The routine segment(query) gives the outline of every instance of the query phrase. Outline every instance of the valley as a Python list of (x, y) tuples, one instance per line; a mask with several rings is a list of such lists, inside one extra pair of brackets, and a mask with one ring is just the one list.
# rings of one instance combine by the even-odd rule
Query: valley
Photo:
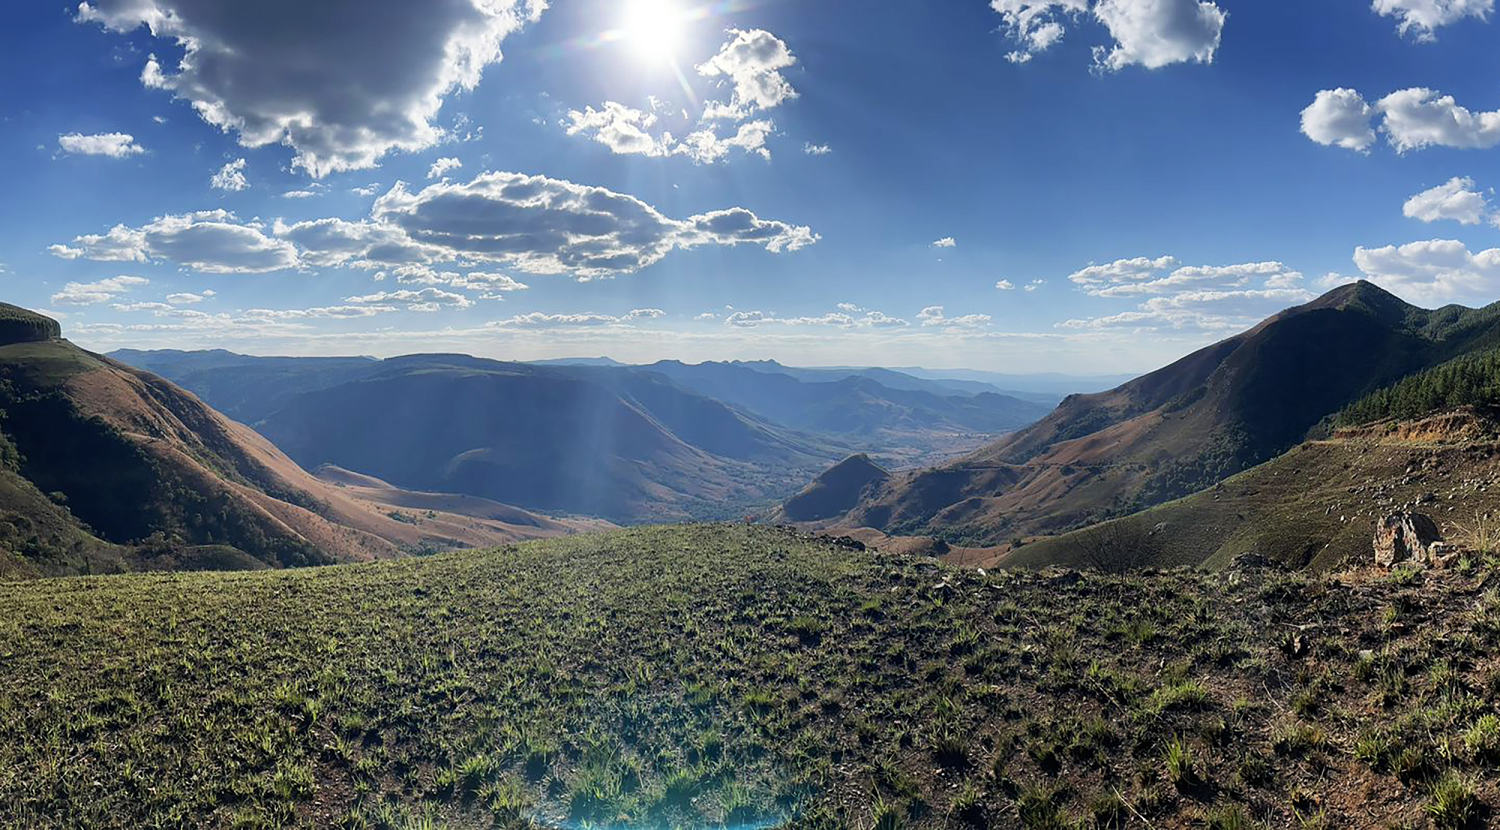
[(957, 388), (892, 372), (787, 369), (778, 364), (660, 363), (643, 366), (508, 363), (456, 355), (419, 355), (378, 361), (359, 358), (258, 358), (219, 352), (115, 352), (114, 357), (178, 383), (227, 415), (254, 427), (305, 468), (333, 465), (378, 477), (400, 487), (466, 494), (540, 511), (593, 516), (621, 523), (727, 519), (764, 513), (835, 460), (865, 450), (898, 467), (930, 463), (970, 450), (997, 434), (1021, 427), (1045, 415), (1047, 405), (1002, 394), (978, 382), (959, 382)]

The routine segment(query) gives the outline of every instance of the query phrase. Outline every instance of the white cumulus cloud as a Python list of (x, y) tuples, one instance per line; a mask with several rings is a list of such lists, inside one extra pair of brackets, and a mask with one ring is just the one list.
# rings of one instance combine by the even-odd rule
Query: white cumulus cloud
[(670, 152), (673, 144), (671, 135), (653, 136), (650, 131), (658, 121), (655, 114), (629, 107), (614, 101), (606, 101), (599, 110), (587, 106), (583, 111), (571, 110), (567, 115), (569, 123), (566, 129), (568, 135), (586, 135), (620, 155), (664, 156)]
[(77, 19), (125, 34), (144, 26), (157, 38), (170, 41), (183, 53), (174, 68), (152, 56), (145, 65), (141, 82), (189, 101), (202, 119), (221, 129), (234, 132), (244, 147), (286, 144), (294, 150), (293, 165), (316, 178), (340, 171), (373, 167), (388, 151), (416, 151), (438, 143), (443, 131), (433, 122), (449, 93), (475, 88), (486, 67), (501, 60), (500, 42), (544, 11), (546, 0), (320, 0), (316, 4), (289, 0), (238, 3), (219, 0), (89, 0), (78, 7)]
[(710, 245), (756, 244), (772, 252), (796, 251), (819, 240), (809, 228), (763, 219), (740, 207), (674, 220), (639, 199), (613, 191), (540, 176), (497, 172), (485, 173), (466, 184), (440, 183), (413, 193), (400, 184), (376, 201), (371, 215), (376, 228), (398, 232), (411, 242), (451, 259), (464, 258), (502, 263), (527, 273), (570, 274), (583, 280), (631, 273), (659, 261), (672, 251)]
[(708, 119), (725, 118), (735, 120), (743, 119), (757, 112), (773, 109), (799, 95), (781, 72), (795, 65), (797, 60), (785, 42), (765, 30), (745, 30), (731, 29), (729, 40), (714, 57), (697, 67), (699, 75), (711, 78), (726, 78), (731, 84), (732, 90), (729, 102), (708, 102), (704, 117)]
[(436, 160), (431, 166), (427, 174), (427, 179), (431, 180), (442, 179), (450, 172), (463, 166), (461, 160), (451, 157), (444, 157)]
[(61, 291), (53, 294), (49, 300), (55, 305), (87, 306), (109, 302), (135, 288), (149, 284), (149, 280), (143, 277), (122, 275), (87, 283), (68, 282)]
[(1434, 239), (1372, 249), (1360, 247), (1355, 250), (1354, 262), (1369, 280), (1413, 302), (1433, 305), (1451, 302), (1490, 303), (1500, 294), (1500, 247), (1472, 253), (1465, 244), (1455, 240)]
[(1314, 100), (1301, 114), (1301, 130), (1310, 139), (1320, 144), (1363, 152), (1376, 142), (1376, 134), (1370, 123), (1374, 111), (1357, 90), (1343, 88), (1319, 91)]
[(1001, 16), (1004, 31), (1017, 47), (1006, 56), (1010, 62), (1023, 65), (1060, 42), (1071, 24), (1087, 13), (1106, 28), (1114, 43), (1094, 47), (1095, 66), (1104, 71), (1117, 71), (1136, 64), (1151, 69), (1184, 62), (1211, 63), (1219, 47), (1227, 15), (1216, 3), (1199, 0), (991, 0), (991, 8)]
[(1302, 132), (1317, 143), (1364, 152), (1376, 142), (1375, 120), (1391, 146), (1401, 153), (1437, 146), (1460, 149), (1487, 149), (1500, 145), (1500, 111), (1473, 111), (1459, 104), (1454, 97), (1428, 88), (1410, 88), (1396, 91), (1370, 104), (1354, 89), (1321, 90), (1302, 114)]
[(1438, 28), (1455, 23), (1467, 16), (1485, 21), (1494, 9), (1494, 0), (1373, 0), (1372, 9), (1380, 15), (1394, 17), (1398, 20), (1398, 30), (1403, 35), (1411, 35), (1421, 41), (1430, 42), (1435, 40), (1435, 32)]
[(1467, 177), (1455, 177), (1446, 183), (1414, 195), (1403, 206), (1404, 216), (1426, 222), (1450, 220), (1467, 225), (1476, 225), (1488, 219), (1494, 220), (1486, 195), (1476, 190), (1474, 180)]
[(246, 159), (240, 158), (225, 164), (210, 180), (210, 186), (215, 189), (228, 192), (235, 192), (242, 191), (248, 188), (249, 184), (244, 173), (247, 163)]
[(300, 265), (296, 249), (290, 242), (267, 236), (261, 224), (239, 221), (233, 213), (222, 209), (159, 217), (139, 228), (117, 225), (104, 234), (76, 236), (70, 244), (56, 244), (48, 248), (54, 255), (66, 259), (86, 259), (98, 261), (167, 261), (208, 273), (262, 273), (293, 268)]
[(99, 155), (115, 158), (122, 158), (145, 153), (144, 148), (139, 145), (131, 135), (123, 133), (82, 134), (71, 133), (58, 136), (58, 144), (63, 152), (74, 155)]
[(1108, 70), (1119, 70), (1132, 65), (1153, 69), (1184, 62), (1212, 63), (1220, 42), (1227, 14), (1214, 3), (1197, 0), (1098, 0), (1094, 9), (1095, 16), (1106, 26), (1116, 42), (1113, 48), (1095, 47), (1095, 56), (1097, 65)]

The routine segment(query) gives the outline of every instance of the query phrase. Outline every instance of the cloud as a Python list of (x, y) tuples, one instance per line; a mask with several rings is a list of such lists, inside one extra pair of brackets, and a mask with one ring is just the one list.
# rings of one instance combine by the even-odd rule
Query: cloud
[[(845, 329), (888, 329), (903, 328), (911, 325), (905, 320), (890, 316), (880, 311), (866, 310), (842, 302), (838, 307), (840, 311), (810, 316), (782, 317), (762, 311), (734, 312), (724, 319), (725, 325), (736, 328), (746, 329), (773, 326), (800, 327), (829, 327)], [(699, 315), (698, 319), (714, 319), (716, 315), (708, 313)]]
[(1487, 219), (1500, 222), (1500, 218), (1491, 213), (1487, 197), (1476, 190), (1473, 179), (1465, 177), (1454, 177), (1449, 182), (1414, 195), (1403, 206), (1404, 216), (1429, 223), (1440, 220), (1453, 220), (1465, 225), (1476, 225)]
[[(480, 299), (501, 299), (504, 294), (527, 290), (529, 286), (501, 273), (476, 271), (466, 272), (440, 271), (427, 265), (402, 265), (391, 270), (398, 283), (407, 284), (441, 285), (461, 290), (481, 292)], [(376, 276), (377, 281), (388, 276), (384, 271)]]
[(1372, 8), (1377, 14), (1398, 18), (1398, 30), (1403, 36), (1412, 35), (1420, 42), (1434, 42), (1436, 29), (1471, 16), (1485, 21), (1494, 8), (1494, 0), (1373, 0)]
[(567, 113), (571, 123), (567, 128), (567, 135), (585, 135), (606, 146), (615, 154), (653, 157), (686, 156), (696, 163), (706, 165), (724, 161), (735, 148), (770, 161), (771, 155), (765, 143), (775, 129), (773, 121), (762, 119), (737, 124), (734, 135), (721, 138), (716, 127), (706, 126), (691, 132), (678, 142), (669, 131), (653, 136), (649, 130), (658, 122), (654, 114), (632, 108), (610, 101), (600, 111), (588, 106), (583, 113), (575, 110)]
[(544, 11), (546, 0), (435, 0), (419, 3), (397, 0), (327, 0), (314, 4), (223, 3), (219, 0), (92, 0), (80, 4), (76, 18), (125, 35), (145, 25), (155, 37), (173, 41), (183, 54), (173, 70), (152, 56), (145, 65), (141, 82), (187, 100), (207, 123), (237, 134), (241, 145), (254, 148), (282, 142), (295, 150), (293, 165), (316, 178), (340, 171), (373, 167), (388, 151), (416, 151), (437, 144), (444, 132), (432, 123), (450, 92), (475, 88), (485, 67), (501, 60), (500, 42)]
[(224, 165), (210, 180), (211, 187), (218, 190), (229, 192), (235, 192), (242, 191), (248, 188), (249, 184), (244, 174), (247, 163), (245, 158), (239, 158)]
[(698, 164), (711, 164), (725, 159), (732, 149), (739, 149), (750, 154), (758, 155), (767, 160), (772, 157), (765, 145), (767, 138), (774, 130), (774, 123), (768, 120), (755, 120), (738, 125), (735, 135), (727, 138), (719, 138), (716, 129), (710, 127), (690, 133), (671, 151), (675, 154), (686, 155)]
[(634, 154), (655, 157), (665, 156), (671, 152), (673, 141), (670, 133), (657, 138), (648, 131), (658, 122), (655, 114), (632, 108), (613, 101), (606, 101), (598, 111), (588, 106), (584, 111), (572, 110), (567, 113), (569, 124), (566, 129), (568, 135), (585, 135), (606, 146), (615, 154), (626, 155)]
[(1313, 299), (1304, 286), (1304, 275), (1279, 262), (1269, 261), (1216, 266), (1184, 266), (1173, 256), (1124, 258), (1082, 269), (1068, 278), (1091, 296), (1102, 298), (1129, 298), (1139, 301), (1134, 309), (1104, 316), (1066, 320), (1058, 327), (1072, 329), (1157, 329), (1221, 331), (1242, 329), (1289, 305)]
[(568, 313), (558, 314), (538, 312), (531, 312), (503, 320), (495, 321), (487, 325), (496, 328), (586, 328), (622, 325), (636, 318), (628, 316), (616, 316), (592, 313)]
[(934, 241), (931, 245), (932, 247), (942, 249), (955, 248), (957, 244), (954, 237), (945, 237)]
[(268, 232), (260, 222), (243, 222), (225, 209), (164, 216), (138, 228), (119, 224), (104, 234), (80, 236), (48, 249), (59, 258), (142, 262), (162, 260), (209, 273), (258, 273), (302, 267), (342, 267), (372, 270), (394, 269), (414, 279), (439, 272), (435, 268), (446, 263), (467, 270), (467, 275), (442, 278), (451, 286), (463, 281), (491, 292), (525, 289), (507, 276), (490, 274), (485, 264), (496, 263), (534, 274), (566, 274), (585, 280), (629, 274), (660, 261), (670, 253), (699, 247), (753, 245), (774, 253), (793, 252), (817, 243), (821, 238), (809, 228), (761, 218), (745, 208), (735, 207), (673, 220), (634, 196), (542, 176), (494, 172), (481, 174), (466, 184), (444, 181), (413, 192), (400, 182), (374, 203), (369, 218), (352, 220), (332, 217), (287, 224), (277, 219)]
[(1212, 63), (1221, 40), (1226, 13), (1213, 3), (1196, 0), (1098, 0), (1093, 13), (1107, 28), (1116, 41), (1114, 48), (1094, 47), (1096, 66), (1115, 72), (1133, 64), (1152, 69), (1183, 62)]
[(61, 291), (53, 294), (49, 300), (55, 305), (76, 306), (94, 305), (109, 302), (137, 287), (149, 284), (149, 280), (143, 277), (122, 275), (88, 283), (68, 282)]
[(995, 287), (997, 290), (1008, 291), (1013, 291), (1017, 287), (1009, 280), (1002, 279), (995, 283)]
[(808, 155), (815, 156), (822, 156), (830, 154), (832, 150), (831, 146), (827, 144), (815, 144), (811, 142), (805, 142), (803, 148), (803, 152)]
[(809, 228), (763, 219), (740, 207), (674, 220), (637, 198), (605, 189), (539, 176), (498, 172), (481, 174), (467, 184), (440, 183), (412, 193), (399, 183), (375, 203), (372, 214), (375, 230), (401, 233), (406, 240), (451, 259), (463, 258), (502, 263), (531, 274), (570, 274), (582, 280), (632, 273), (657, 262), (673, 251), (709, 245), (730, 246), (754, 243), (774, 253), (798, 250), (819, 241)]
[(168, 261), (206, 273), (262, 273), (293, 268), (300, 264), (296, 248), (288, 241), (267, 237), (261, 224), (241, 222), (230, 211), (214, 210), (159, 217), (139, 228), (117, 225), (104, 234), (75, 237), (70, 245), (54, 244), (48, 248), (54, 255), (66, 259), (86, 259), (98, 261)]
[(785, 43), (767, 31), (730, 29), (730, 39), (715, 56), (696, 68), (703, 77), (728, 79), (733, 84), (730, 102), (708, 102), (703, 118), (741, 120), (757, 112), (773, 109), (799, 95), (780, 71), (795, 65), (797, 60)]
[[(472, 307), (475, 303), (465, 295), (430, 287), (417, 290), (404, 289), (393, 291), (384, 291), (366, 295), (346, 297), (343, 302), (354, 305), (386, 305), (394, 303), (408, 303), (408, 309), (421, 311), (446, 307), (463, 309)], [(417, 309), (412, 306), (422, 306)]]
[(1088, 10), (1090, 0), (991, 0), (991, 8), (1001, 15), (1005, 32), (1020, 47), (1006, 56), (1013, 63), (1027, 63), (1036, 55), (1049, 49), (1063, 38), (1066, 29), (1061, 20), (1076, 16)]
[(76, 133), (58, 135), (58, 144), (63, 152), (73, 155), (99, 155), (115, 158), (121, 158), (144, 153), (144, 148), (137, 144), (131, 135), (122, 133), (108, 133), (87, 135)]
[(205, 290), (198, 293), (193, 293), (187, 292), (168, 294), (165, 299), (167, 303), (178, 305), (188, 305), (201, 303), (215, 295), (217, 293), (212, 290)]
[(1422, 88), (1412, 88), (1391, 93), (1376, 104), (1385, 115), (1383, 127), (1391, 144), (1400, 152), (1435, 146), (1466, 149), (1487, 149), (1500, 145), (1500, 111), (1475, 113), (1457, 104), (1453, 96)]
[(1104, 287), (1152, 280), (1160, 277), (1161, 273), (1178, 265), (1177, 258), (1169, 256), (1164, 256), (1153, 259), (1145, 257), (1122, 259), (1099, 265), (1091, 265), (1076, 272), (1068, 278), (1073, 282), (1092, 290)]
[(354, 319), (370, 317), (399, 310), (394, 306), (384, 305), (348, 305), (295, 309), (248, 309), (241, 314), (242, 318), (252, 320), (292, 320), (315, 319)]
[(1320, 144), (1364, 152), (1376, 141), (1376, 134), (1370, 123), (1374, 111), (1359, 93), (1353, 89), (1339, 88), (1318, 92), (1313, 102), (1301, 112), (1301, 131), (1312, 140)]
[(444, 157), (436, 160), (431, 166), (427, 174), (427, 179), (432, 180), (441, 179), (445, 177), (448, 172), (461, 168), (463, 165), (460, 159), (450, 157)]
[(350, 221), (338, 218), (324, 218), (287, 225), (279, 221), (273, 227), (274, 236), (300, 247), (302, 260), (309, 265), (327, 267), (353, 267), (371, 269), (404, 264), (423, 264), (443, 258), (445, 253), (437, 249), (413, 243), (400, 229), (365, 220)]
[(1011, 63), (1024, 64), (1061, 41), (1066, 33), (1066, 25), (1088, 12), (1107, 29), (1115, 44), (1094, 47), (1095, 66), (1104, 71), (1116, 71), (1135, 64), (1151, 69), (1184, 62), (1212, 63), (1220, 43), (1227, 14), (1214, 3), (1197, 0), (991, 0), (991, 8), (1002, 16), (1003, 30), (1018, 47), (1006, 56)]
[(174, 306), (161, 302), (136, 302), (134, 303), (118, 303), (112, 304), (113, 310), (120, 312), (134, 312), (151, 311), (161, 316), (174, 311)]
[(1459, 241), (1434, 239), (1372, 249), (1360, 247), (1354, 251), (1354, 262), (1369, 280), (1414, 302), (1436, 304), (1458, 301), (1489, 304), (1500, 292), (1500, 247), (1472, 253)]
[(1311, 105), (1302, 112), (1302, 132), (1317, 143), (1365, 152), (1375, 143), (1376, 137), (1373, 121), (1379, 117), (1381, 131), (1390, 145), (1400, 153), (1436, 146), (1460, 149), (1487, 149), (1500, 145), (1500, 111), (1474, 112), (1458, 104), (1455, 98), (1427, 88), (1408, 88), (1391, 93), (1371, 105), (1354, 89), (1321, 90)]
[(921, 325), (925, 327), (966, 328), (981, 328), (989, 325), (992, 320), (991, 316), (980, 314), (972, 314), (949, 318), (946, 314), (944, 306), (930, 306), (923, 309), (918, 313), (917, 318)]

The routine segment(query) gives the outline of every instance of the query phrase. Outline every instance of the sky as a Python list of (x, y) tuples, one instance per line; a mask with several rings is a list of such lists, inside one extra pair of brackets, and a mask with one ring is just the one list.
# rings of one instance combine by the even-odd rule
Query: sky
[(1367, 278), (1422, 306), (1490, 304), (1500, 295), (1500, 33), (1491, 0), (897, 0), (729, 0), (323, 0), (94, 0), (82, 4), (16, 3), (0, 36), (0, 298), (60, 318), (69, 337), (87, 348), (225, 348), (253, 354), (398, 354), (445, 351), (517, 360), (604, 355), (631, 362), (770, 358), (797, 365), (917, 365), (1010, 372), (1144, 372), (1350, 280)]

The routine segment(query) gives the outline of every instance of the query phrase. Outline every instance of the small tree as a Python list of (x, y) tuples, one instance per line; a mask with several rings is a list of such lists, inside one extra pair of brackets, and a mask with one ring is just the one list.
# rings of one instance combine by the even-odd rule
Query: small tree
[(1137, 521), (1121, 520), (1092, 526), (1073, 534), (1070, 541), (1075, 554), (1074, 558), (1085, 568), (1107, 573), (1129, 573), (1157, 564), (1158, 546), (1151, 533)]

